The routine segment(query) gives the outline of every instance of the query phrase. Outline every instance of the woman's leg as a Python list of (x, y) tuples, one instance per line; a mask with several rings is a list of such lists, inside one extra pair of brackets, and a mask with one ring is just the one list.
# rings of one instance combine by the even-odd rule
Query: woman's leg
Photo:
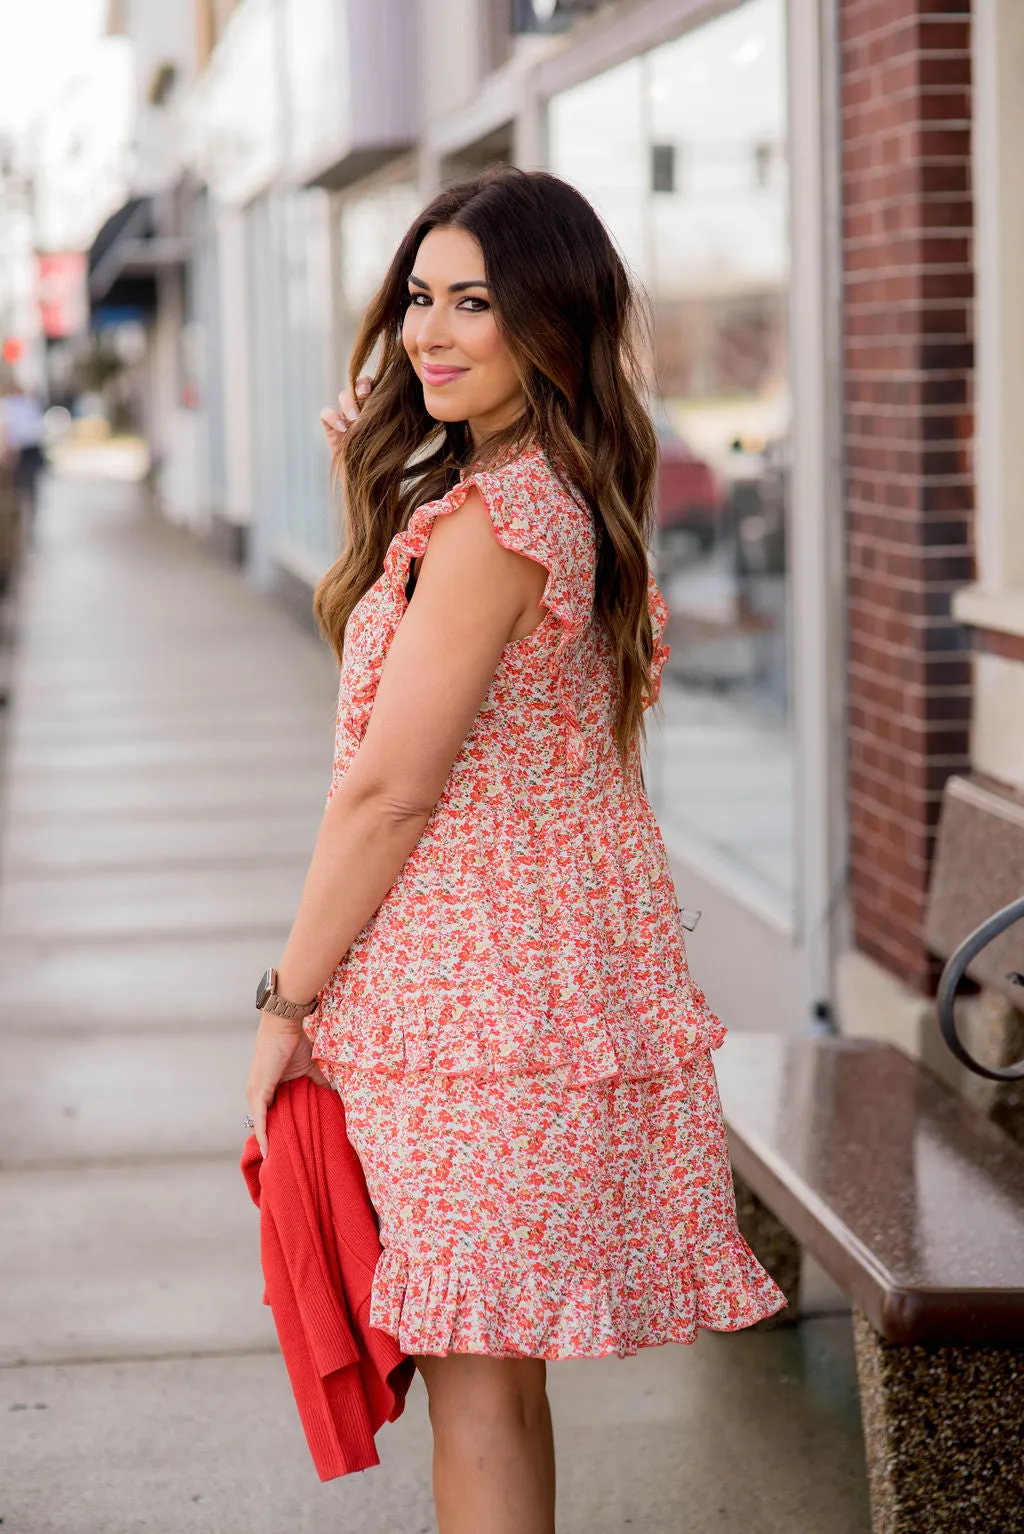
[(551, 1417), (546, 1393), (544, 1361), (531, 1359), (496, 1359), (480, 1355), (454, 1354), (444, 1357), (424, 1357), (416, 1360), (427, 1387), (434, 1440), (434, 1496), (440, 1534), (554, 1534), (555, 1469)]

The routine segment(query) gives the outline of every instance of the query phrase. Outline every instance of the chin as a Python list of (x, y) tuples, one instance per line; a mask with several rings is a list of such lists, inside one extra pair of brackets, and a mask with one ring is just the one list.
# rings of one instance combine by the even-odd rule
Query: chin
[(428, 391), (424, 389), (424, 404), (427, 411), (436, 421), (447, 423), (464, 422), (475, 413), (471, 403), (464, 400), (442, 398), (443, 391)]

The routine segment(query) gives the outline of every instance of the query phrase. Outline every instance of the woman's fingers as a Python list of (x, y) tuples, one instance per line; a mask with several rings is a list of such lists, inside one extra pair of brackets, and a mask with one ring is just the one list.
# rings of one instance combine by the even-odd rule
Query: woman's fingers
[(360, 406), (357, 396), (351, 390), (347, 390), (338, 395), (338, 410), (340, 419), (344, 422), (346, 427), (358, 418)]
[(270, 1089), (269, 1093), (255, 1085), (251, 1072), (246, 1094), (246, 1098), (252, 1123), (250, 1133), (256, 1136), (262, 1156), (266, 1156), (268, 1147), (266, 1130), (267, 1112), (275, 1094), (274, 1088)]
[(257, 1032), (246, 1092), (246, 1097), (253, 1123), (253, 1132), (256, 1136), (263, 1156), (267, 1154), (266, 1120), (268, 1107), (273, 1101), (277, 1087), (294, 1053), (302, 1033), (273, 1015), (264, 1013)]
[[(276, 1088), (266, 1097), (254, 1094), (251, 1088), (247, 1095), (248, 1109), (253, 1125), (250, 1130), (250, 1134), (256, 1135), (256, 1141), (259, 1145), (259, 1152), (264, 1158), (267, 1153), (267, 1111), (277, 1094)], [(310, 1051), (310, 1056), (302, 1064), (302, 1069), (297, 1069), (293, 1062), (287, 1066), (276, 1086), (281, 1086), (282, 1081), (295, 1081), (307, 1074), (314, 1086), (323, 1086), (332, 1092), (331, 1084), (320, 1069)]]
[(329, 446), (332, 452), (337, 451), (347, 428), (347, 423), (343, 423), (335, 411), (326, 410), (321, 413), (320, 418), (325, 431)]
[(253, 1120), (253, 1128), (251, 1132), (256, 1136), (262, 1157), (266, 1158), (268, 1151), (266, 1128), (267, 1104), (250, 1104), (251, 1116)]
[(369, 394), (372, 388), (372, 379), (365, 374), (356, 380), (355, 390), (346, 390), (339, 393), (337, 410), (327, 408), (321, 414), (321, 419), (332, 448), (337, 446), (347, 429), (358, 417), (361, 403)]

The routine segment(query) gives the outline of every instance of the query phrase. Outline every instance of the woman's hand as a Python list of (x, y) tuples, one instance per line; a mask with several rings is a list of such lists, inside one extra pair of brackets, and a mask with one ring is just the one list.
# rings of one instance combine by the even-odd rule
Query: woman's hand
[(255, 1134), (264, 1158), (268, 1149), (266, 1127), (267, 1112), (281, 1083), (307, 1076), (319, 1085), (328, 1086), (327, 1081), (313, 1061), (311, 1046), (300, 1022), (291, 1021), (264, 1011), (257, 1032), (246, 1092), (246, 1096)]
[(303, 1032), (292, 1056), (279, 1080), (279, 1084), (307, 1077), (317, 1085), (330, 1088), (330, 1084), (314, 1058), (310, 1041), (307, 1035)]
[(356, 382), (355, 391), (345, 390), (339, 395), (337, 411), (327, 408), (321, 414), (321, 419), (332, 453), (337, 452), (347, 429), (358, 417), (361, 401), (368, 396), (372, 387), (372, 379), (363, 374)]

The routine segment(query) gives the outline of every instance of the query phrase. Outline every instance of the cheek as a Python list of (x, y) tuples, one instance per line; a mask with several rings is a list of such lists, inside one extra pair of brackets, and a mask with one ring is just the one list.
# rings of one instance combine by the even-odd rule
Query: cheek
[(411, 306), (405, 312), (402, 327), (402, 338), (403, 344), (410, 358), (414, 359), (417, 351), (418, 318), (416, 309)]
[(515, 377), (514, 370), (503, 340), (494, 320), (489, 317), (485, 318), (481, 317), (466, 349), (469, 354), (478, 365), (487, 367), (495, 379), (501, 378), (506, 381)]
[(504, 348), (501, 338), (494, 320), (489, 316), (477, 316), (472, 333), (473, 356), (479, 363), (489, 365), (500, 363)]

